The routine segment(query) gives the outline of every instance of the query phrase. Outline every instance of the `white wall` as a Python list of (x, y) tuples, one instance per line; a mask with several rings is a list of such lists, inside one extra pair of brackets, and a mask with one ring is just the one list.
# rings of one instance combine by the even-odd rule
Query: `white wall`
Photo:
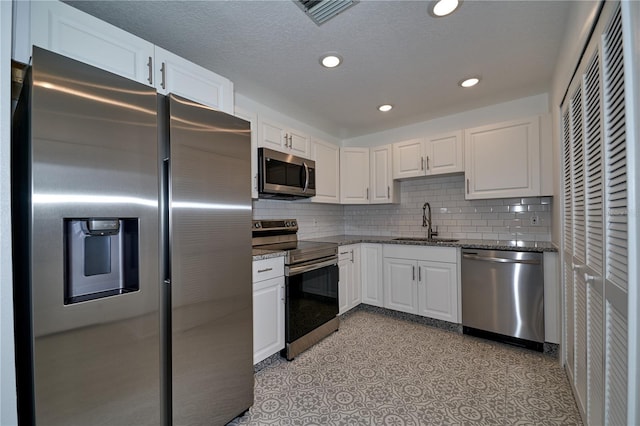
[(456, 130), (517, 119), (529, 116), (547, 113), (549, 106), (547, 93), (533, 96), (471, 110), (427, 121), (388, 130), (376, 133), (343, 140), (343, 146), (355, 146), (364, 147), (377, 146), (419, 137), (438, 134)]
[(0, 0), (0, 130), (0, 424), (4, 426), (17, 425), (17, 420), (14, 348), (13, 310), (11, 254), (10, 199), (10, 134), (11, 112), (11, 77), (12, 2)]

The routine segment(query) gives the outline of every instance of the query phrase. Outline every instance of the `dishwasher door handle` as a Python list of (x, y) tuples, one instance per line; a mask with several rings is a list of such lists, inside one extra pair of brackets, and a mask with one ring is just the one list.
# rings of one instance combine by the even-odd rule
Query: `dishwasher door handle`
[(484, 261), (488, 262), (501, 263), (512, 263), (527, 264), (538, 265), (541, 263), (537, 260), (532, 260), (510, 259), (506, 258), (490, 257), (480, 256), (472, 254), (463, 254), (463, 258), (473, 260)]

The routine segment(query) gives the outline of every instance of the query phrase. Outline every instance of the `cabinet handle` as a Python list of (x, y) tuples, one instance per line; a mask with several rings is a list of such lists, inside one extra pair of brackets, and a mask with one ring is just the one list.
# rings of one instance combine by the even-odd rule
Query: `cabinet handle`
[(266, 269), (259, 270), (256, 272), (261, 273), (271, 271), (274, 269), (272, 268), (264, 268)]
[(415, 281), (415, 266), (412, 266), (412, 280)]
[(292, 135), (289, 135), (289, 148), (291, 148), (292, 150), (293, 146), (292, 139)]
[(340, 255), (348, 254), (350, 252), (347, 251), (345, 252), (340, 252)]
[(421, 282), (421, 268), (418, 268), (418, 281)]
[(595, 282), (596, 278), (596, 277), (587, 273), (584, 273), (584, 275), (585, 283), (588, 284)]
[(390, 199), (390, 186), (388, 186), (387, 190), (388, 188), (387, 194), (387, 198)]
[(429, 170), (429, 156), (427, 156), (426, 159), (426, 169)]
[(150, 55), (148, 59), (148, 65), (147, 63), (148, 69), (148, 73), (149, 71), (148, 77), (148, 81), (151, 86), (153, 83), (153, 73), (152, 58)]
[(355, 251), (351, 250), (351, 263), (354, 263), (354, 252)]
[(421, 170), (424, 170), (424, 157), (421, 157)]
[(466, 182), (466, 193), (469, 194), (469, 188), (470, 184), (469, 183), (469, 179), (467, 179)]
[(166, 66), (164, 62), (163, 61), (161, 68), (161, 87), (166, 90)]
[(366, 188), (366, 199), (369, 200), (369, 188)]

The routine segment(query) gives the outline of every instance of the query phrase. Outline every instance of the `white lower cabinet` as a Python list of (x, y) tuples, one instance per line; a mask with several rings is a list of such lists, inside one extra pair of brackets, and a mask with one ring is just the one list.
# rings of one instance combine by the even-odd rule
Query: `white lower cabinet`
[(285, 342), (285, 320), (284, 305), (285, 301), (284, 262), (283, 257), (253, 261), (253, 362), (256, 364), (284, 348)]
[(457, 265), (453, 263), (432, 262), (420, 261), (418, 265), (418, 314), (423, 316), (455, 323), (458, 323), (457, 312), (458, 299), (457, 284)]
[(361, 303), (361, 287), (360, 254), (360, 244), (353, 244), (339, 247), (339, 262), (338, 260), (339, 272), (338, 295), (339, 297), (339, 315), (343, 314)]
[(360, 247), (362, 303), (374, 306), (384, 307), (383, 281), (383, 253), (381, 244), (374, 244), (362, 243)]
[(416, 282), (417, 272), (416, 270), (417, 264), (416, 260), (385, 257), (383, 262), (385, 291), (385, 307), (389, 309), (416, 314), (418, 313), (417, 304), (417, 287)]
[(448, 247), (422, 247), (398, 245), (385, 245), (383, 265), (384, 275), (384, 307), (391, 309), (455, 323), (459, 323), (458, 299), (459, 295), (458, 268), (456, 248)]

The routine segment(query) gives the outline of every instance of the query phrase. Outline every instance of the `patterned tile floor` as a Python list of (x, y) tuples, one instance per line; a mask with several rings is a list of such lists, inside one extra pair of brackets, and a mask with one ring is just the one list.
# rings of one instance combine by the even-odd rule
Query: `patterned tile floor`
[(455, 333), (375, 313), (359, 310), (343, 318), (340, 330), (290, 362), (280, 359), (255, 374), (255, 404), (245, 415), (232, 421), (230, 425), (531, 425), (576, 425), (581, 423), (567, 378), (556, 359), (531, 351)]

